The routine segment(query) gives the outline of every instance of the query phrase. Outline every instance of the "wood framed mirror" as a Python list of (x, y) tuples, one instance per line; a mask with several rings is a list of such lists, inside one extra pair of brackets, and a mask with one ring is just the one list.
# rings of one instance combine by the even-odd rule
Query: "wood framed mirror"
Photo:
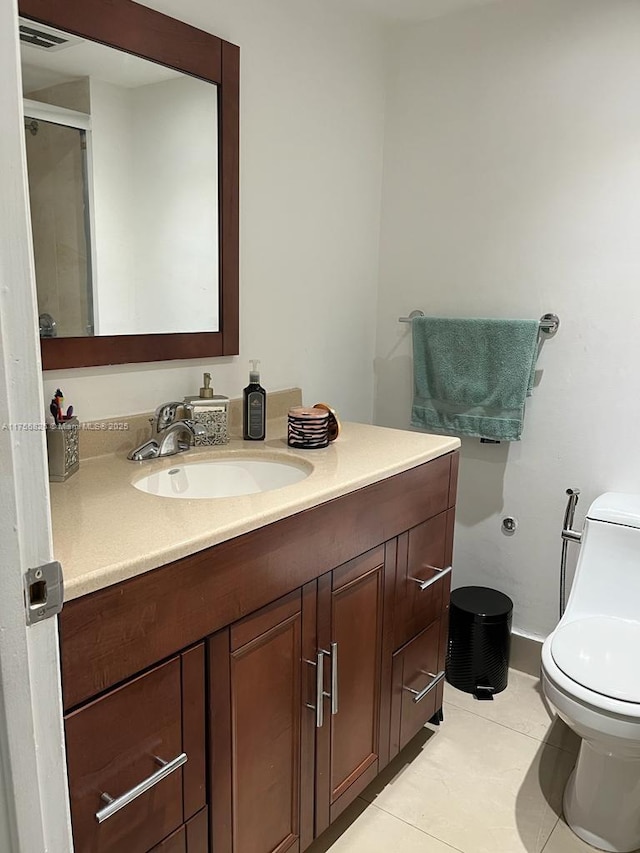
[[(211, 296), (192, 295), (193, 304), (202, 306), (201, 314), (213, 317), (203, 329), (184, 331), (112, 334), (107, 322), (94, 332), (93, 318), (86, 326), (87, 334), (43, 337), (41, 306), (41, 342), (43, 370), (90, 366), (236, 355), (239, 351), (239, 47), (130, 0), (18, 0), (21, 24), (48, 27), (76, 38), (122, 52), (117, 62), (126, 65), (127, 58), (138, 57), (166, 70), (214, 85), (217, 139), (211, 139), (211, 149), (217, 152), (213, 196), (218, 195), (215, 218), (198, 217), (202, 245), (207, 245), (207, 225), (213, 221), (211, 243), (218, 242), (212, 251), (202, 257), (214, 258), (212, 274), (217, 280), (217, 291)], [(170, 294), (162, 296), (170, 311), (173, 299), (178, 306), (188, 292), (191, 267), (177, 260), (171, 265)], [(115, 284), (107, 274), (100, 275), (101, 284), (113, 304), (117, 299)], [(34, 136), (38, 131), (38, 120), (25, 118), (25, 125)], [(167, 240), (162, 230), (149, 225), (146, 231), (154, 231), (156, 241)], [(198, 135), (200, 147), (206, 146), (208, 123), (203, 123), (204, 131)], [(146, 293), (139, 301), (154, 300), (152, 277)], [(37, 47), (47, 47), (38, 43), (40, 36), (32, 36)], [(191, 155), (185, 150), (184, 162), (188, 162)], [(124, 275), (124, 287), (132, 286)], [(89, 293), (90, 307), (96, 295)], [(169, 194), (167, 209), (174, 202)], [(182, 198), (183, 211), (189, 207)], [(154, 253), (145, 249), (150, 260)], [(145, 244), (140, 240), (140, 252)]]

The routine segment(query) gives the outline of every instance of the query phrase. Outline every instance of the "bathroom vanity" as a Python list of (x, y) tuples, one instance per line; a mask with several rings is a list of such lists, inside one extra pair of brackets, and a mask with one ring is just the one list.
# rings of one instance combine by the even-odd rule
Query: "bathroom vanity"
[[(141, 493), (130, 484), (148, 468), (105, 456), (83, 466), (76, 480), (51, 489), (56, 551), (63, 561), (68, 600), (60, 617), (63, 693), (75, 853), (147, 853), (248, 853), (303, 851), (350, 804), (429, 719), (438, 721), (442, 703), (450, 576), (444, 569), (451, 565), (459, 441), (347, 423), (338, 443), (310, 459), (315, 471), (300, 484), (243, 499), (174, 500)], [(288, 453), (283, 440), (267, 441), (266, 453)], [(145, 780), (157, 782), (116, 811)], [(127, 549), (135, 552), (126, 564), (120, 558)], [(89, 554), (94, 554), (94, 569), (85, 565)], [(117, 541), (118, 519), (124, 533)], [(147, 543), (165, 543), (153, 551)]]

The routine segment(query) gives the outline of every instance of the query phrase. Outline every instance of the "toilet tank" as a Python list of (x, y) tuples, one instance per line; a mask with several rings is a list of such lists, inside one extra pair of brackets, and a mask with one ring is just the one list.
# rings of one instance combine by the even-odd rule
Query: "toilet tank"
[(618, 493), (607, 493), (597, 498), (591, 505), (587, 513), (576, 572), (565, 614), (565, 621), (591, 615), (605, 615), (640, 621), (640, 495), (630, 495)]

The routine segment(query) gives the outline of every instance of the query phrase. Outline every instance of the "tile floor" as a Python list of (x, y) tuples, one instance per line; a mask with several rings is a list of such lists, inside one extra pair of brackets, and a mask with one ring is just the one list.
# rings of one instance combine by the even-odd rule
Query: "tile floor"
[(542, 701), (538, 679), (512, 669), (508, 689), (492, 702), (480, 702), (446, 684), (445, 693), (445, 723), (434, 732), (426, 727), (312, 848), (309, 853), (492, 853), (587, 853), (594, 849), (577, 838), (561, 819), (563, 787), (574, 765), (579, 740), (559, 721), (551, 718)]

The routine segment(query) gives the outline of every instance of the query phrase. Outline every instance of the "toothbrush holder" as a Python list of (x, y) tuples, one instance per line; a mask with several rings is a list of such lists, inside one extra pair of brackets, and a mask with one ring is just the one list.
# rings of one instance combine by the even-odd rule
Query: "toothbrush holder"
[(74, 416), (63, 422), (47, 428), (47, 444), (49, 468), (49, 481), (54, 482), (63, 482), (79, 469), (79, 420)]

